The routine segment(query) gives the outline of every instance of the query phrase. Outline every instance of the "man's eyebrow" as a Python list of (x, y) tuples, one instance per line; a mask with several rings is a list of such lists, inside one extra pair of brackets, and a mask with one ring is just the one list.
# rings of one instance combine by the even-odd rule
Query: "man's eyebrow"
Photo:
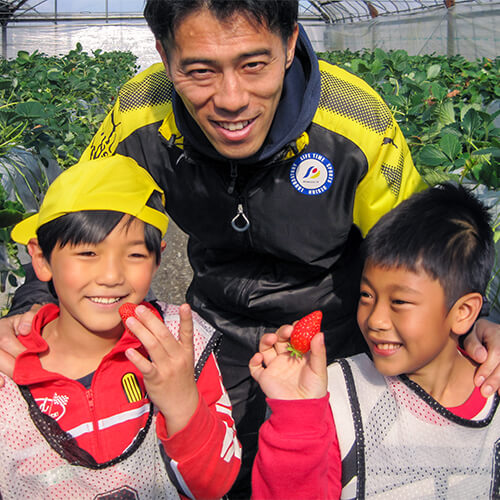
[[(180, 60), (180, 65), (183, 67), (193, 64), (214, 64), (217, 62), (213, 59), (208, 58), (192, 57), (188, 57)], [(258, 49), (256, 50), (238, 55), (237, 59), (244, 59), (257, 56), (267, 56), (271, 55), (271, 51), (268, 49)]]

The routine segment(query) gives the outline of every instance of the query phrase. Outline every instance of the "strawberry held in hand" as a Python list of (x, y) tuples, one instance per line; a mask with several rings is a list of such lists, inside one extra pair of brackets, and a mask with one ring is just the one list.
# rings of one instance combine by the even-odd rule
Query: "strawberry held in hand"
[(312, 338), (318, 333), (319, 333), (321, 328), (322, 312), (318, 310), (306, 316), (298, 321), (295, 325), (291, 335), (288, 349), (291, 353), (291, 355), (301, 358), (303, 354), (309, 351)]
[(130, 303), (124, 303), (123, 305), (119, 307), (119, 313), (121, 317), (124, 324), (129, 317), (133, 317), (137, 318), (135, 314), (135, 310), (137, 306), (136, 304)]

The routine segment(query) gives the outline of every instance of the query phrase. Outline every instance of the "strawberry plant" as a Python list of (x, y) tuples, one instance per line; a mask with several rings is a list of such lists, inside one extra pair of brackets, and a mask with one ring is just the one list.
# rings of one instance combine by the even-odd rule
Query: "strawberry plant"
[[(76, 162), (110, 108), (121, 85), (137, 71), (135, 55), (127, 52), (104, 52), (98, 49), (90, 55), (83, 51), (81, 45), (77, 44), (76, 48), (65, 55), (53, 58), (37, 52), (30, 54), (21, 50), (15, 60), (0, 59), (0, 292), (18, 285), (18, 278), (24, 275), (17, 254), (17, 248), (10, 238), (10, 227), (23, 217), (24, 212), (36, 211), (48, 185), (60, 170)], [(0, 307), (4, 311), (8, 308), (9, 296), (2, 295), (3, 302)]]

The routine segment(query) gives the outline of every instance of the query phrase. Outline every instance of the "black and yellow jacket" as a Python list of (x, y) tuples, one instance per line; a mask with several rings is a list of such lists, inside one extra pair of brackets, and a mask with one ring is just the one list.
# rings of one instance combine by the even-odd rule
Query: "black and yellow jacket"
[(249, 359), (256, 351), (260, 335), (317, 309), (321, 309), (329, 359), (360, 352), (362, 340), (355, 325), (355, 312), (359, 290), (360, 262), (358, 250), (361, 239), (379, 217), (423, 185), (413, 165), (407, 145), (390, 111), (377, 93), (357, 77), (340, 68), (323, 61), (318, 62), (306, 37), (302, 31), (295, 60), (286, 77), (283, 96), (267, 142), (252, 159), (230, 161), (218, 155), (186, 112), (161, 64), (153, 65), (130, 80), (121, 90), (114, 106), (81, 159), (88, 159), (117, 153), (130, 156), (150, 172), (165, 192), (167, 213), (189, 235), (188, 254), (194, 273), (187, 297), (194, 310), (223, 333), (223, 349), (236, 365), (246, 368)]

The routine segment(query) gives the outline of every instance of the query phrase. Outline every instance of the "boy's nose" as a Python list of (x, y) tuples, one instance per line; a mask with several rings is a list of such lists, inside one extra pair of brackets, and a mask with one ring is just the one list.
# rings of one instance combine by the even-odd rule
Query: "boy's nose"
[(124, 283), (124, 275), (122, 267), (119, 262), (112, 258), (107, 258), (102, 260), (98, 270), (98, 274), (96, 280), (100, 284), (106, 286), (116, 286)]
[(368, 320), (368, 325), (371, 330), (378, 331), (384, 331), (389, 329), (391, 324), (390, 320), (390, 316), (386, 306), (382, 304), (376, 303), (373, 308), (369, 315)]

